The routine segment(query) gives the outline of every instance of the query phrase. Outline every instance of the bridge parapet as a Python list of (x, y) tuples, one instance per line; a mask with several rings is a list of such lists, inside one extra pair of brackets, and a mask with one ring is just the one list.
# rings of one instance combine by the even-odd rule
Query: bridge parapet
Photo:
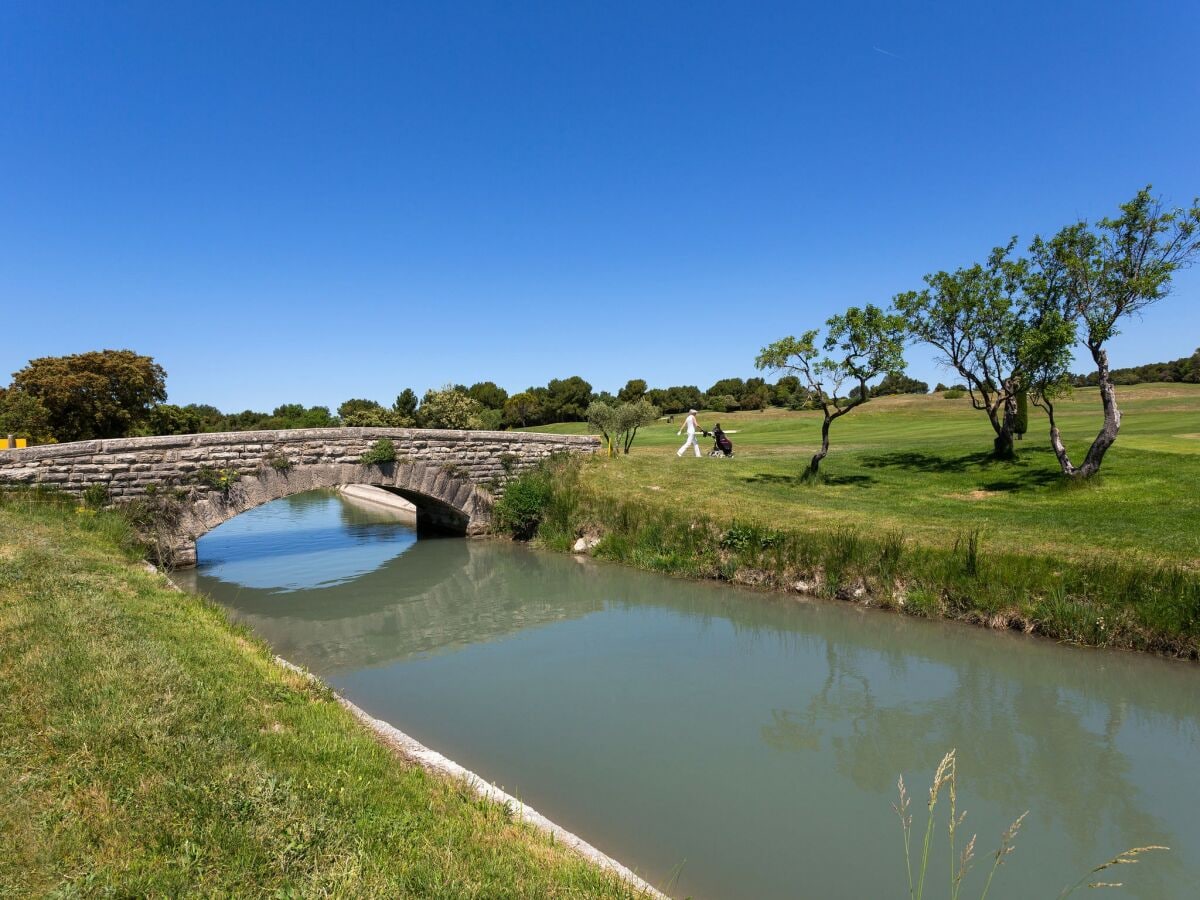
[[(534, 466), (554, 453), (593, 454), (599, 447), (599, 440), (591, 436), (532, 433), (379, 428), (328, 428), (165, 436), (87, 441), (0, 452), (0, 484), (43, 485), (76, 495), (101, 484), (112, 502), (126, 502), (141, 497), (172, 495), (179, 503), (179, 522), (173, 529), (177, 565), (195, 563), (194, 541), (205, 532), (242, 511), (289, 494), (341, 484), (377, 484), (404, 496), (418, 506), (418, 525), (471, 534), (486, 530), (492, 500), (501, 493), (508, 477)], [(363, 466), (359, 458), (380, 439), (390, 439), (396, 448), (396, 463)]]

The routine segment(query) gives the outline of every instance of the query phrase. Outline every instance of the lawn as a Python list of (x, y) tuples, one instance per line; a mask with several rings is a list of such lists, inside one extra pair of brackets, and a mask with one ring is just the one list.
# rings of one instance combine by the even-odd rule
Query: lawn
[(325, 689), (276, 665), (266, 647), (202, 599), (168, 590), (161, 577), (140, 568), (125, 521), (113, 513), (94, 514), (65, 501), (32, 503), (28, 497), (0, 499), (0, 896), (72, 896), (629, 897), (629, 889), (470, 790), (398, 759), (363, 730)]
[[(680, 417), (642, 429), (630, 457), (597, 460), (583, 470), (584, 489), (604, 496), (697, 513), (719, 521), (751, 522), (774, 528), (827, 530), (850, 525), (874, 536), (897, 532), (918, 543), (947, 550), (966, 533), (979, 529), (984, 550), (1041, 554), (1078, 561), (1107, 559), (1197, 567), (1200, 562), (1200, 385), (1148, 384), (1117, 389), (1124, 417), (1120, 438), (1107, 456), (1100, 476), (1087, 484), (1071, 484), (1062, 478), (1049, 445), (1044, 414), (1031, 407), (1029, 432), (1018, 445), (1016, 462), (997, 462), (988, 457), (993, 435), (985, 415), (971, 408), (967, 399), (949, 400), (939, 395), (909, 395), (874, 399), (833, 424), (831, 453), (822, 465), (823, 483), (806, 485), (800, 476), (819, 443), (820, 413), (777, 410), (699, 415), (704, 428), (718, 421), (736, 443), (734, 459), (676, 458)], [(1102, 422), (1097, 389), (1079, 389), (1060, 408), (1060, 421), (1067, 444), (1080, 458)], [(587, 433), (584, 423), (566, 423), (530, 430)]]

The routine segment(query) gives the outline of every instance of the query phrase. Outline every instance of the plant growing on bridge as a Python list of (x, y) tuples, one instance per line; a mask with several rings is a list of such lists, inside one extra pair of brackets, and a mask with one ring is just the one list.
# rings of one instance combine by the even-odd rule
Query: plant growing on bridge
[[(798, 337), (787, 337), (764, 348), (756, 359), (756, 368), (788, 371), (801, 379), (808, 391), (811, 399), (824, 414), (821, 433), (821, 448), (811, 459), (807, 472), (808, 477), (815, 477), (829, 449), (829, 433), (832, 422), (871, 399), (868, 382), (882, 375), (899, 375), (904, 369), (902, 350), (904, 325), (901, 319), (869, 304), (862, 308), (851, 307), (843, 314), (834, 316), (826, 321), (827, 333), (822, 345), (826, 355), (822, 355), (817, 344), (818, 330), (811, 330)], [(842, 391), (852, 383), (858, 389), (846, 397)]]
[(277, 450), (266, 458), (266, 464), (273, 470), (281, 474), (285, 474), (293, 468), (293, 464), (290, 458)]
[(228, 468), (215, 469), (204, 465), (195, 473), (194, 478), (196, 482), (218, 491), (223, 495), (227, 497), (233, 486), (241, 479), (241, 475), (236, 469)]
[(386, 464), (395, 462), (397, 458), (396, 448), (392, 440), (384, 438), (376, 441), (360, 456), (360, 463), (365, 466)]

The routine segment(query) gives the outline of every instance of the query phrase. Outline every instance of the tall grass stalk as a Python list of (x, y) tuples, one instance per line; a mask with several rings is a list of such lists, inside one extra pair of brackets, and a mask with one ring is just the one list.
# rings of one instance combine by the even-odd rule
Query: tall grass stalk
[[(966, 817), (966, 812), (959, 812), (957, 806), (957, 768), (956, 751), (952, 748), (938, 765), (929, 791), (928, 814), (920, 865), (916, 875), (915, 890), (911, 856), (911, 833), (912, 817), (908, 813), (910, 802), (902, 775), (897, 782), (899, 800), (891, 805), (900, 820), (904, 847), (906, 875), (910, 900), (923, 900), (930, 850), (936, 822), (935, 811), (942, 788), (948, 788), (949, 816), (947, 828), (950, 866), (949, 898), (959, 900), (964, 880), (973, 860), (977, 835), (973, 834), (956, 861), (954, 852), (956, 834)], [(1091, 870), (1057, 895), (1057, 900), (1062, 900), (1081, 888), (1107, 888), (1122, 887), (1123, 883), (1090, 880), (1098, 873), (1110, 868), (1139, 862), (1138, 857), (1147, 852), (1169, 850), (1165, 846), (1149, 845), (1126, 850)], [(1029, 812), (1025, 811), (1002, 834), (1000, 845), (993, 855), (993, 863), (982, 889), (979, 900), (986, 900), (998, 869), (1015, 848), (1014, 840)]]

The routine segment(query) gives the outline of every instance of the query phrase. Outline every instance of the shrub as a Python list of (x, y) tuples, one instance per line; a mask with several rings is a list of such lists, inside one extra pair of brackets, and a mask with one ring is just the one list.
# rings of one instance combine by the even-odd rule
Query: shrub
[(206, 466), (198, 470), (194, 476), (196, 482), (219, 491), (227, 496), (234, 484), (240, 480), (241, 476), (236, 470), (230, 468), (216, 469)]
[(360, 463), (365, 466), (374, 465), (381, 465), (395, 462), (397, 457), (395, 446), (392, 440), (385, 438), (375, 441), (368, 450), (364, 452), (360, 458)]
[(93, 509), (98, 509), (108, 505), (110, 497), (109, 486), (104, 483), (95, 483), (86, 488), (82, 493), (82, 499), (86, 507)]
[(494, 506), (492, 511), (493, 529), (501, 533), (506, 533), (519, 540), (529, 540), (536, 534), (554, 494), (550, 477), (544, 469), (537, 469), (520, 475), (508, 483), (503, 495)]
[(951, 388), (944, 391), (942, 395), (944, 399), (959, 399), (966, 395), (966, 391), (958, 388)]
[(266, 463), (271, 469), (282, 474), (287, 473), (293, 466), (292, 462), (286, 455), (276, 452), (266, 458)]

